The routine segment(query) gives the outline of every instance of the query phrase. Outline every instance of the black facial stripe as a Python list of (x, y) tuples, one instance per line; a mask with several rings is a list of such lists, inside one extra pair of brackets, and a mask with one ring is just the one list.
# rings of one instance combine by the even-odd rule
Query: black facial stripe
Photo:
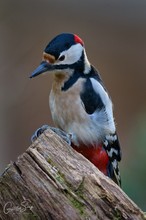
[(83, 73), (84, 69), (84, 61), (83, 63), (84, 57), (84, 53), (82, 53), (82, 55), (79, 61), (76, 63), (68, 65), (67, 64), (53, 65), (55, 66), (54, 69), (69, 69), (67, 68), (74, 70), (74, 72), (72, 76), (68, 79), (68, 82), (67, 80), (62, 88), (62, 91), (65, 91), (69, 89), (80, 77), (83, 78), (87, 78), (85, 79), (92, 78), (93, 78), (99, 82), (104, 88), (105, 90), (105, 88), (102, 81), (100, 76), (98, 72), (96, 70), (91, 64), (91, 67), (90, 72), (87, 74), (85, 74)]
[(73, 83), (74, 85), (81, 76), (80, 77), (80, 73), (76, 72), (77, 73), (73, 73), (73, 75), (65, 82), (63, 87), (61, 89), (62, 91), (66, 91), (71, 87), (73, 86)]

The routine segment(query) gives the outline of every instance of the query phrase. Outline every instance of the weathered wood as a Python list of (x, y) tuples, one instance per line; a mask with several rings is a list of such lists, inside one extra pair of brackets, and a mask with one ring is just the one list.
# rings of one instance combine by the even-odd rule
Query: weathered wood
[(106, 177), (92, 164), (80, 154), (75, 151), (51, 130), (47, 130), (19, 157), (15, 163), (11, 163), (2, 175), (0, 179), (0, 219), (5, 220), (10, 219), (31, 220), (29, 219), (52, 220), (94, 220), (101, 219), (105, 220), (114, 219), (128, 219), (141, 220), (145, 219), (144, 214), (127, 196), (116, 184), (107, 177)]

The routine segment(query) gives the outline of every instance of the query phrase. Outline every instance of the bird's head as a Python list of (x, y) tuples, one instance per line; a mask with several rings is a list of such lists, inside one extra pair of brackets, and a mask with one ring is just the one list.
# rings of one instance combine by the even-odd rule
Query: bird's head
[(43, 52), (43, 56), (41, 64), (33, 71), (30, 77), (31, 78), (32, 78), (40, 74), (49, 71), (47, 72), (52, 72), (56, 73), (61, 72), (65, 72), (78, 71), (86, 74), (89, 72), (90, 68), (90, 64), (86, 56), (85, 50), (84, 48), (84, 44), (81, 38), (74, 34), (66, 33), (62, 33), (54, 38), (46, 47)]

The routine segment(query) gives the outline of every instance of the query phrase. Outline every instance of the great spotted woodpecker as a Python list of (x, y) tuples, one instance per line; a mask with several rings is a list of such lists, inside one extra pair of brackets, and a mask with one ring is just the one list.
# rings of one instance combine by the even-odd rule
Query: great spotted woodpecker
[(111, 100), (100, 76), (98, 72), (90, 63), (87, 58), (83, 41), (77, 35), (68, 33), (62, 33), (54, 38), (44, 49), (42, 61), (36, 70), (31, 74), (30, 79), (42, 73), (47, 71), (54, 74), (54, 79), (49, 100), (52, 117), (56, 126), (72, 136), (71, 143), (72, 147), (92, 162), (99, 170), (112, 179), (119, 185), (121, 185), (121, 181), (118, 163), (121, 159), (121, 152), (118, 137), (116, 133), (115, 122), (114, 123), (112, 104)]

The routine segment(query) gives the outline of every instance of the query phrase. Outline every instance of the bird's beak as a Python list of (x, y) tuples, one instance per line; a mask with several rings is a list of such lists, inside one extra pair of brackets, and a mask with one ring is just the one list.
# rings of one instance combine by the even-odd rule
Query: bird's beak
[(35, 77), (41, 74), (42, 73), (46, 72), (47, 71), (51, 71), (52, 69), (52, 65), (45, 61), (41, 62), (41, 64), (31, 73), (30, 78), (31, 78)]

